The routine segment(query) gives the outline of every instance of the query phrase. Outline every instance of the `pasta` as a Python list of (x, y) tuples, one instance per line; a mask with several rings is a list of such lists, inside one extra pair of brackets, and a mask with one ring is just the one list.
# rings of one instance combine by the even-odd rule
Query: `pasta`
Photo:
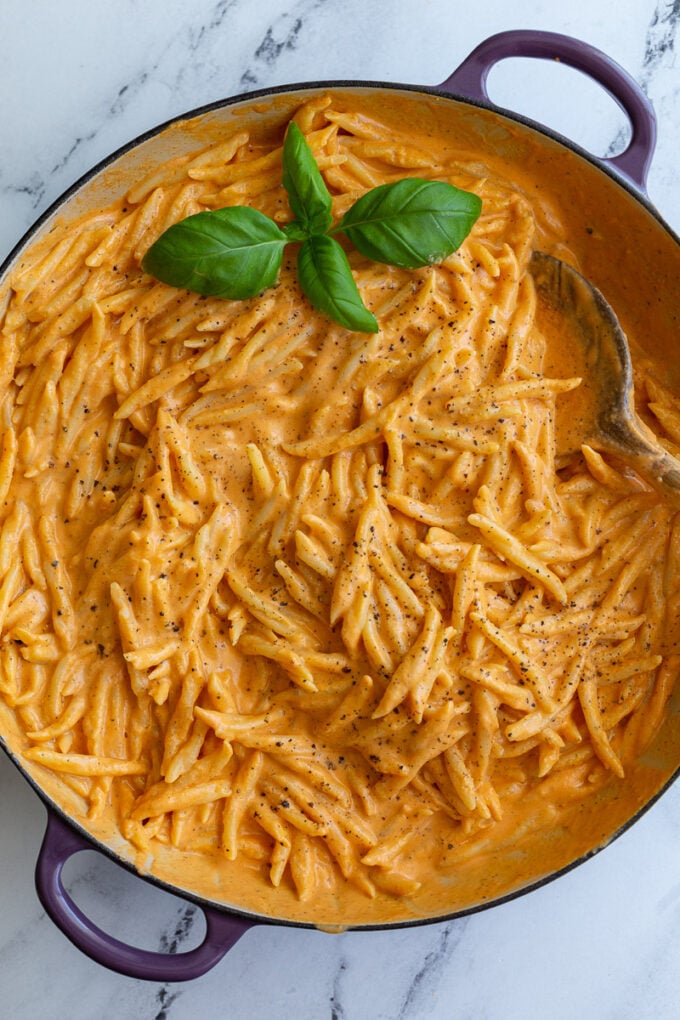
[[(240, 303), (198, 297), (157, 283), (140, 270), (141, 255), (170, 223), (199, 210), (248, 202), (282, 222), (290, 217), (281, 188), (281, 142), (263, 143), (242, 130), (154, 170), (117, 203), (50, 232), (13, 271), (3, 326), (0, 567), (1, 697), (19, 724), (23, 760), (58, 774), (86, 825), (110, 815), (127, 842), (151, 860), (161, 847), (237, 869), (310, 903), (325, 889), (408, 900), (425, 881), (463, 865), (532, 790), (552, 791), (552, 802), (585, 797), (610, 775), (620, 778), (657, 732), (677, 676), (678, 658), (665, 652), (679, 590), (680, 544), (673, 510), (628, 468), (587, 446), (566, 456), (556, 449), (555, 420), (561, 402), (582, 380), (543, 373), (545, 344), (527, 267), (542, 210), (520, 190), (468, 159), (440, 152), (431, 140), (401, 134), (329, 95), (304, 103), (296, 113), (331, 190), (336, 217), (366, 188), (409, 174), (448, 181), (482, 196), (484, 212), (462, 249), (440, 264), (409, 272), (349, 257), (363, 297), (380, 322), (380, 334), (350, 334), (319, 316), (300, 296), (289, 261), (275, 290)], [(671, 449), (680, 442), (678, 401), (650, 375), (648, 412)]]

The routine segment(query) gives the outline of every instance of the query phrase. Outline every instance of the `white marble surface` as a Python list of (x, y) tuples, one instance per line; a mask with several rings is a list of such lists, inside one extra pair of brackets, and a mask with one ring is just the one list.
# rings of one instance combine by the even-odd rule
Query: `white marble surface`
[[(0, 1014), (10, 1020), (183, 1020), (196, 1017), (252, 1020), (291, 1015), (303, 1020), (526, 1020), (549, 1017), (553, 1020), (663, 1020), (680, 1017), (680, 784), (611, 847), (560, 880), (518, 900), (461, 920), (399, 931), (331, 935), (265, 926), (250, 930), (214, 970), (188, 985), (133, 981), (100, 968), (76, 951), (43, 913), (34, 892), (33, 869), (44, 826), (45, 810), (14, 767), (0, 754)], [(528, 27), (567, 32), (606, 50), (646, 88), (659, 114), (660, 140), (649, 183), (649, 194), (669, 223), (680, 231), (680, 4), (675, 0), (531, 0), (464, 5), (450, 0), (185, 0), (1, 0), (0, 17), (2, 105), (0, 123), (0, 257), (4, 257), (35, 217), (86, 169), (133, 136), (181, 112), (237, 92), (294, 81), (352, 78), (434, 84), (443, 80), (478, 41), (501, 29)], [(151, 948), (196, 944), (202, 924), (191, 907), (134, 879), (94, 854), (83, 854), (69, 867), (72, 892), (110, 931)], [(531, 63), (531, 74), (507, 63), (491, 76), (493, 99), (543, 120), (602, 155), (617, 147), (625, 122), (617, 108), (590, 83), (562, 69)]]

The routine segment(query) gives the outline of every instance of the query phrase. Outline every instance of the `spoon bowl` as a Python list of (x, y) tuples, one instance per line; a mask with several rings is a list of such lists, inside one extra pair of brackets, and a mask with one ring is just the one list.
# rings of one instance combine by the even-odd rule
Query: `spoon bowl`
[(572, 453), (585, 443), (625, 458), (639, 474), (675, 504), (680, 506), (680, 461), (665, 450), (653, 433), (636, 414), (634, 405), (633, 374), (628, 341), (613, 310), (600, 292), (572, 266), (546, 253), (535, 251), (530, 259), (530, 271), (536, 287), (541, 312), (560, 324), (560, 335), (564, 335), (564, 325), (573, 341), (548, 352), (549, 370), (563, 375), (582, 376), (583, 384), (578, 390), (578, 405), (569, 402), (570, 393), (559, 399), (556, 427), (558, 454)]

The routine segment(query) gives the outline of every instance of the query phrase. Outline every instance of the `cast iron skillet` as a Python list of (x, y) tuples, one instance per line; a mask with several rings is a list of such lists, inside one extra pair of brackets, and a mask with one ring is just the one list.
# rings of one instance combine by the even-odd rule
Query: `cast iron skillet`
[[(646, 195), (646, 177), (656, 140), (656, 122), (652, 107), (634, 80), (605, 54), (587, 44), (562, 35), (527, 29), (496, 34), (478, 46), (444, 82), (433, 88), (375, 82), (331, 82), (307, 83), (242, 95), (193, 111), (178, 121), (249, 101), (316, 88), (357, 86), (370, 89), (403, 90), (458, 100), (496, 113), (537, 130), (599, 167), (659, 220)], [(28, 773), (0, 736), (0, 744), (47, 806), (48, 821), (36, 868), (36, 887), (41, 902), (54, 923), (81, 951), (100, 964), (130, 977), (160, 981), (181, 981), (196, 978), (214, 966), (252, 925), (269, 923), (291, 924), (273, 917), (249, 915), (190, 896), (205, 911), (206, 937), (196, 949), (173, 955), (143, 950), (123, 943), (101, 930), (79, 909), (64, 887), (62, 873), (67, 860), (83, 849), (96, 849), (134, 872), (134, 867), (76, 825)], [(625, 151), (611, 158), (596, 159), (567, 140), (518, 115), (498, 110), (489, 100), (486, 84), (490, 70), (499, 60), (518, 56), (560, 61), (595, 79), (622, 107), (632, 126), (632, 136)], [(91, 171), (53, 205), (15, 248), (0, 270), (1, 277), (43, 224), (86, 184), (123, 155), (170, 125), (164, 124), (121, 149)], [(392, 927), (446, 920), (508, 900), (559, 876), (597, 851), (597, 847), (571, 864), (521, 889), (453, 914), (387, 925), (369, 925), (364, 928)], [(623, 832), (673, 781), (678, 772), (669, 777), (661, 790), (634, 812), (632, 819), (618, 829), (608, 841)], [(184, 891), (145, 875), (141, 876), (175, 894), (186, 895)], [(673, 236), (666, 224), (660, 225)]]

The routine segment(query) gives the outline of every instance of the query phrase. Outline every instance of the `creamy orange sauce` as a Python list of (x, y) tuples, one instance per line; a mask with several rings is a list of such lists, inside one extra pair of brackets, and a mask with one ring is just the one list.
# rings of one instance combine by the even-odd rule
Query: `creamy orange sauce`
[[(565, 342), (554, 319), (538, 316), (527, 261), (534, 247), (578, 263), (613, 303), (635, 347), (640, 411), (671, 451), (680, 443), (675, 379), (662, 369), (675, 332), (673, 302), (650, 297), (677, 285), (677, 252), (654, 223), (595, 169), (485, 115), (444, 103), (349, 92), (276, 111), (275, 128), (237, 115), (227, 131), (189, 126), (186, 154), (128, 184), (124, 198), (55, 228), (20, 260), (8, 283), (3, 333), (0, 569), (2, 730), (21, 762), (71, 816), (137, 866), (180, 888), (238, 908), (327, 926), (413, 919), (464, 909), (521, 887), (601, 844), (660, 787), (678, 762), (673, 690), (677, 673), (678, 535), (673, 511), (627, 467), (588, 448), (556, 459), (554, 424), (558, 402), (569, 399), (576, 418), (583, 388), (555, 354)], [(276, 288), (248, 302), (231, 303), (175, 291), (142, 274), (140, 257), (167, 224), (200, 209), (248, 202), (284, 223), (290, 215), (280, 181), (280, 140), (291, 111), (306, 132), (332, 193), (336, 218), (369, 186), (408, 175), (444, 179), (482, 195), (483, 215), (460, 251), (438, 267), (407, 273), (350, 256), (358, 286), (382, 327), (374, 337), (345, 332), (313, 311), (298, 291), (292, 247)]]

